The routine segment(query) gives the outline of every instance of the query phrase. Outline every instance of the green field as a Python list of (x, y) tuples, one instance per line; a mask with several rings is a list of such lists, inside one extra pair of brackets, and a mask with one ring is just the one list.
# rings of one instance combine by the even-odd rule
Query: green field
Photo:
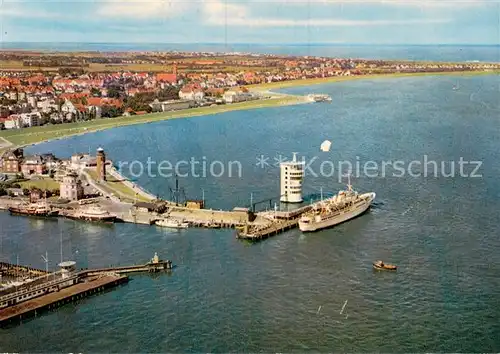
[(47, 177), (44, 177), (38, 180), (31, 180), (20, 182), (19, 183), (22, 189), (23, 188), (31, 189), (33, 188), (37, 188), (41, 190), (59, 190), (60, 186), (59, 182)]
[[(232, 65), (224, 63), (222, 60), (207, 60), (210, 61), (216, 61), (216, 64), (198, 65), (190, 63), (196, 61), (202, 62), (205, 60), (196, 60), (190, 59), (185, 61), (185, 65), (180, 59), (180, 67), (177, 69), (181, 72), (210, 73), (227, 72), (237, 72), (249, 70), (254, 71), (275, 71), (277, 67), (255, 66)], [(90, 72), (114, 72), (121, 71), (144, 72), (172, 72), (173, 68), (173, 64), (163, 64), (159, 63), (155, 64), (148, 63), (144, 64), (116, 64), (90, 63), (88, 67), (83, 67), (84, 70)], [(24, 66), (22, 61), (14, 61), (0, 60), (0, 70), (33, 71), (58, 71), (60, 67), (54, 67)]]
[(258, 100), (211, 107), (205, 107), (189, 109), (179, 111), (167, 112), (135, 116), (93, 120), (93, 121), (44, 126), (20, 129), (6, 130), (0, 132), (0, 136), (17, 146), (21, 146), (33, 144), (49, 140), (67, 137), (73, 135), (83, 134), (115, 127), (159, 121), (178, 118), (193, 117), (226, 112), (240, 110), (269, 107), (295, 103), (300, 101), (300, 97), (288, 96), (286, 97), (275, 98), (264, 100)]
[[(135, 191), (130, 188), (121, 181), (109, 174), (106, 174), (106, 182), (100, 182), (99, 185), (103, 190), (116, 196), (122, 201), (127, 202), (141, 201), (146, 202), (150, 202), (151, 200), (145, 197), (140, 194), (135, 195)], [(87, 169), (86, 171), (93, 180), (97, 182), (97, 173), (95, 170)]]

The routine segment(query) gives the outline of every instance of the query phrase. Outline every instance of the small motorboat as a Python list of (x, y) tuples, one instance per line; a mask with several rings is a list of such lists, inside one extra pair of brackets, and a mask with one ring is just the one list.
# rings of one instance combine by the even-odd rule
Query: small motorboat
[(214, 229), (220, 229), (221, 227), (221, 225), (214, 223), (208, 222), (210, 223), (205, 224), (206, 229), (207, 228)]
[(373, 263), (373, 268), (377, 270), (384, 270), (395, 271), (397, 270), (397, 266), (383, 263), (384, 262), (380, 260)]
[(188, 228), (189, 227), (189, 223), (184, 221), (180, 221), (171, 219), (164, 219), (162, 220), (156, 221), (156, 225), (164, 227), (180, 229)]

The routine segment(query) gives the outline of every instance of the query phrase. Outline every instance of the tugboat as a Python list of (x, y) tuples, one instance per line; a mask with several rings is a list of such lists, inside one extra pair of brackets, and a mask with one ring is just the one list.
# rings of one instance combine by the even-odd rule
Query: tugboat
[(376, 270), (384, 270), (395, 271), (397, 270), (397, 266), (383, 263), (384, 262), (380, 260), (373, 263), (373, 268)]
[(9, 207), (8, 209), (12, 216), (13, 215), (33, 216), (40, 217), (51, 217), (58, 216), (59, 212), (51, 207), (46, 203), (31, 203), (33, 204), (21, 205), (14, 207)]
[(99, 207), (92, 205), (87, 208), (75, 212), (71, 214), (66, 215), (68, 218), (87, 221), (100, 222), (114, 222), (116, 219), (116, 215), (111, 214), (107, 211)]

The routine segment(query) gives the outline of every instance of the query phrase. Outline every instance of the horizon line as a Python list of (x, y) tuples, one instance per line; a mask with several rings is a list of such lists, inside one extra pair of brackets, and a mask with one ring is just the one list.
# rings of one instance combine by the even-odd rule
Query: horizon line
[(274, 45), (287, 46), (317, 46), (322, 45), (343, 46), (347, 46), (351, 45), (356, 46), (491, 46), (500, 46), (500, 43), (420, 43), (386, 43), (338, 42), (308, 42), (282, 43), (278, 42), (274, 43), (244, 42), (92, 42), (68, 41), (64, 42), (52, 41), (0, 41), (0, 49), (3, 44), (94, 44), (121, 45), (125, 44), (136, 45), (249, 45), (270, 46)]

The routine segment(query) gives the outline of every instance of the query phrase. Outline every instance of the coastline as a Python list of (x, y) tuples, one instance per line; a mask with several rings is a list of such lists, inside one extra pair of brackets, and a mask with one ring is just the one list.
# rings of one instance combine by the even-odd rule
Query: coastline
[[(32, 146), (45, 142), (67, 138), (72, 136), (76, 136), (129, 125), (144, 124), (173, 119), (199, 117), (233, 111), (284, 106), (298, 104), (308, 103), (303, 96), (283, 95), (272, 93), (275, 97), (268, 99), (250, 101), (225, 105), (214, 107), (204, 107), (168, 112), (146, 114), (137, 116), (109, 118), (75, 123), (70, 123), (1, 131), (0, 136), (4, 140), (10, 144), (10, 148)], [(5, 148), (0, 147), (0, 152)]]
[[(178, 111), (154, 113), (137, 116), (109, 118), (82, 122), (61, 124), (11, 130), (0, 131), (0, 138), (10, 145), (8, 148), (32, 146), (42, 143), (119, 127), (139, 124), (143, 124), (174, 119), (198, 117), (233, 111), (275, 107), (309, 103), (303, 96), (284, 94), (269, 91), (273, 89), (278, 89), (357, 80), (385, 79), (424, 76), (439, 76), (443, 75), (456, 76), (499, 75), (500, 71), (496, 70), (489, 71), (467, 71), (445, 72), (398, 73), (363, 75), (294, 80), (252, 85), (245, 86), (252, 91), (273, 95), (268, 99), (250, 101), (211, 107), (192, 108)], [(6, 144), (0, 147), (0, 153), (7, 148)]]
[(397, 78), (427, 76), (467, 76), (490, 75), (500, 75), (500, 70), (492, 70), (490, 71), (455, 71), (433, 72), (403, 73), (374, 74), (347, 76), (338, 76), (323, 78), (306, 79), (285, 81), (268, 83), (264, 84), (248, 85), (246, 87), (252, 90), (253, 89), (259, 91), (263, 89), (266, 90), (315, 85), (322, 84), (349, 81), (371, 79)]

